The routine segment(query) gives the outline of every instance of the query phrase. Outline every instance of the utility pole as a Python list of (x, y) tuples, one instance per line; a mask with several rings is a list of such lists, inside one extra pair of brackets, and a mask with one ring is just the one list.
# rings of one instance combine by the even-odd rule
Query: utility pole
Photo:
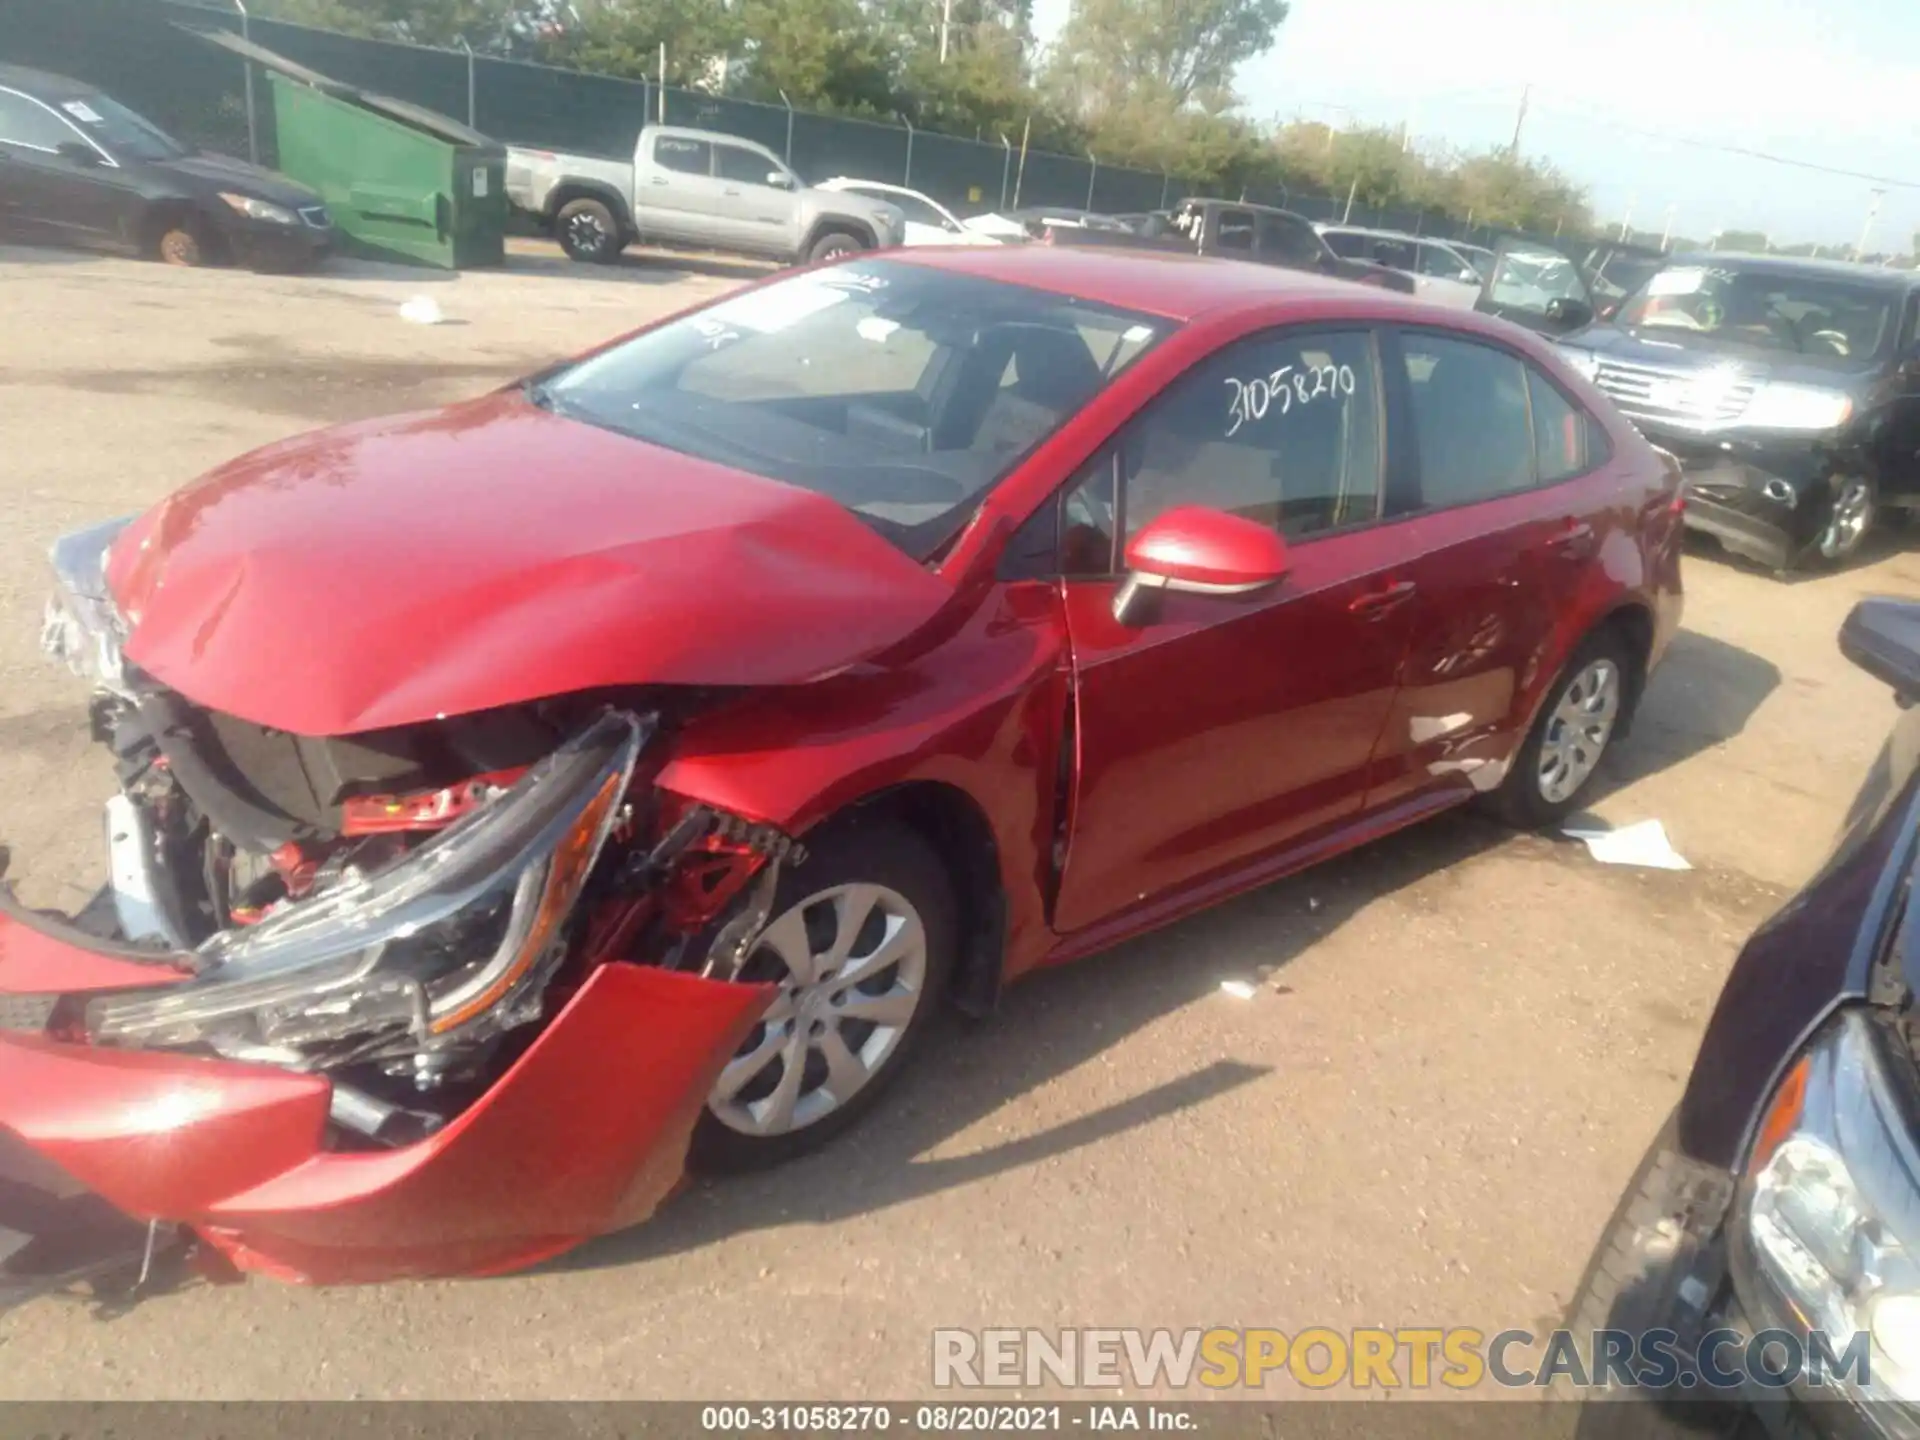
[(1632, 232), (1631, 227), (1632, 216), (1637, 200), (1637, 196), (1630, 196), (1624, 217), (1617, 238), (1621, 242), (1625, 242)]
[(942, 17), (940, 31), (939, 62), (944, 65), (947, 61), (949, 48), (949, 36), (952, 14), (952, 0), (942, 0)]
[(1524, 125), (1528, 110), (1531, 89), (1530, 84), (1523, 88), (1512, 139), (1509, 150), (1509, 160), (1517, 159)]
[(1865, 252), (1869, 238), (1883, 198), (1886, 193), (1885, 188), (1875, 187), (1870, 192), (1871, 200), (1853, 258), (1855, 263), (1860, 263)]
[(1664, 251), (1668, 248), (1673, 230), (1673, 226), (1677, 208), (1677, 204), (1670, 204), (1666, 216), (1660, 248)]

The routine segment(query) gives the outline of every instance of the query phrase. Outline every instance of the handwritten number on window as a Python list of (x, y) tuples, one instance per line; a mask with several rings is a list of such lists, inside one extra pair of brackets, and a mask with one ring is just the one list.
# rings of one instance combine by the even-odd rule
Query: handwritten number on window
[(1228, 438), (1233, 437), (1246, 423), (1262, 421), (1272, 409), (1285, 416), (1297, 405), (1304, 406), (1324, 397), (1340, 398), (1354, 395), (1356, 387), (1356, 376), (1351, 366), (1340, 364), (1297, 368), (1290, 365), (1280, 367), (1267, 376), (1246, 380), (1230, 377), (1224, 381), (1230, 393)]

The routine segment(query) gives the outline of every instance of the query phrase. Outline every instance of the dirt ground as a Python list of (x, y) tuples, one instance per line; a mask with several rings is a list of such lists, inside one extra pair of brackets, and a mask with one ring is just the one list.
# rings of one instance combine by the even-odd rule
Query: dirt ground
[[(1884, 542), (1866, 565), (1787, 585), (1705, 550), (1689, 557), (1687, 627), (1649, 693), (1637, 732), (1608, 768), (1595, 810), (1615, 822), (1660, 818), (1692, 872), (1603, 868), (1575, 844), (1509, 834), (1468, 815), (1436, 822), (1014, 991), (991, 1023), (949, 1026), (872, 1121), (824, 1155), (754, 1179), (694, 1187), (642, 1227), (531, 1274), (495, 1280), (312, 1291), (265, 1283), (181, 1290), (106, 1320), (69, 1299), (42, 1300), (0, 1319), (0, 1398), (909, 1397), (928, 1394), (934, 1326), (1546, 1326), (1555, 1322), (1616, 1196), (1677, 1095), (1717, 988), (1744, 936), (1817, 866), (1894, 711), (1888, 695), (1838, 656), (1835, 628), (1863, 593), (1920, 594), (1920, 562)], [(369, 268), (271, 279), (0, 248), (0, 828), (30, 899), (77, 901), (103, 873), (96, 808), (110, 782), (83, 737), (82, 691), (36, 649), (47, 545), (63, 529), (144, 506), (221, 459), (307, 427), (457, 399), (730, 286), (751, 269), (642, 256), (597, 272), (523, 252), (507, 272), (442, 279)], [(397, 307), (431, 293), (450, 323), (406, 324)], [(286, 664), (320, 615), (286, 617)], [(1221, 991), (1228, 978), (1260, 981), (1251, 1001)]]

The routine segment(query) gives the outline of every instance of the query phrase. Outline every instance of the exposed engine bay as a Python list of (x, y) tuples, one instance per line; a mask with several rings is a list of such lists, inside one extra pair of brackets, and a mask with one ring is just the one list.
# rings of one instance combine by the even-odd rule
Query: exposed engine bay
[[(93, 682), (91, 733), (113, 753), (120, 790), (106, 807), (111, 883), (76, 917), (29, 915), (0, 895), (19, 919), (89, 936), (156, 967), (154, 986), (67, 998), (43, 1022), (50, 1034), (103, 1046), (195, 1052), (328, 1075), (335, 1149), (404, 1145), (435, 1133), (490, 1087), (597, 966), (637, 962), (731, 980), (765, 917), (781, 865), (802, 853), (782, 832), (654, 788), (674, 726), (724, 694), (681, 687), (567, 697), (348, 737), (303, 737), (202, 708), (125, 663), (124, 628), (104, 582), (104, 560), (119, 523), (69, 536), (54, 549), (60, 588), (48, 610), (44, 648)], [(756, 883), (752, 896), (722, 925), (728, 907)]]

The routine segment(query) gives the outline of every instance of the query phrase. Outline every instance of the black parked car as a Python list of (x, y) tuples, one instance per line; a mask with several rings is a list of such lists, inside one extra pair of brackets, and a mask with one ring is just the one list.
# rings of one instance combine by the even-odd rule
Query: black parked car
[(1042, 225), (1035, 236), (1045, 243), (1082, 246), (1114, 246), (1161, 249), (1247, 261), (1321, 273), (1411, 295), (1416, 290), (1413, 277), (1369, 261), (1344, 258), (1334, 252), (1309, 221), (1290, 211), (1237, 201), (1191, 197), (1161, 219), (1151, 216), (1138, 232), (1119, 225), (1113, 229), (1080, 228), (1069, 225)]
[(153, 257), (184, 266), (231, 259), (260, 268), (292, 269), (313, 266), (331, 250), (335, 233), (319, 195), (272, 172), (231, 158), (195, 152), (96, 88), (47, 73), (0, 64), (0, 234), (29, 241), (74, 245)]
[(1492, 310), (1550, 333), (1650, 440), (1679, 457), (1687, 475), (1687, 522), (1737, 553), (1780, 570), (1842, 562), (1854, 555), (1885, 509), (1920, 510), (1920, 275), (1836, 262), (1722, 253), (1670, 257), (1623, 296), (1610, 296), (1580, 268), (1542, 245), (1503, 246), (1486, 293)]
[(1810, 1330), (1824, 1331), (1830, 1354), (1855, 1346), (1866, 1367), (1828, 1367), (1826, 1386), (1759, 1386), (1708, 1400), (1698, 1374), (1670, 1373), (1583, 1408), (1578, 1433), (1588, 1439), (1697, 1433), (1795, 1437), (1910, 1436), (1920, 1432), (1920, 954), (1920, 896), (1913, 893), (1920, 850), (1920, 637), (1920, 604), (1879, 599), (1859, 603), (1841, 631), (1842, 651), (1893, 688), (1904, 709), (1852, 808), (1822, 873), (1749, 939), (1720, 996), (1678, 1108), (1628, 1189), (1575, 1297), (1568, 1325), (1582, 1338), (1596, 1328), (1673, 1333), (1673, 1349), (1685, 1356), (1719, 1332), (1730, 1354), (1768, 1330), (1788, 1332), (1776, 1353), (1813, 1354)]

